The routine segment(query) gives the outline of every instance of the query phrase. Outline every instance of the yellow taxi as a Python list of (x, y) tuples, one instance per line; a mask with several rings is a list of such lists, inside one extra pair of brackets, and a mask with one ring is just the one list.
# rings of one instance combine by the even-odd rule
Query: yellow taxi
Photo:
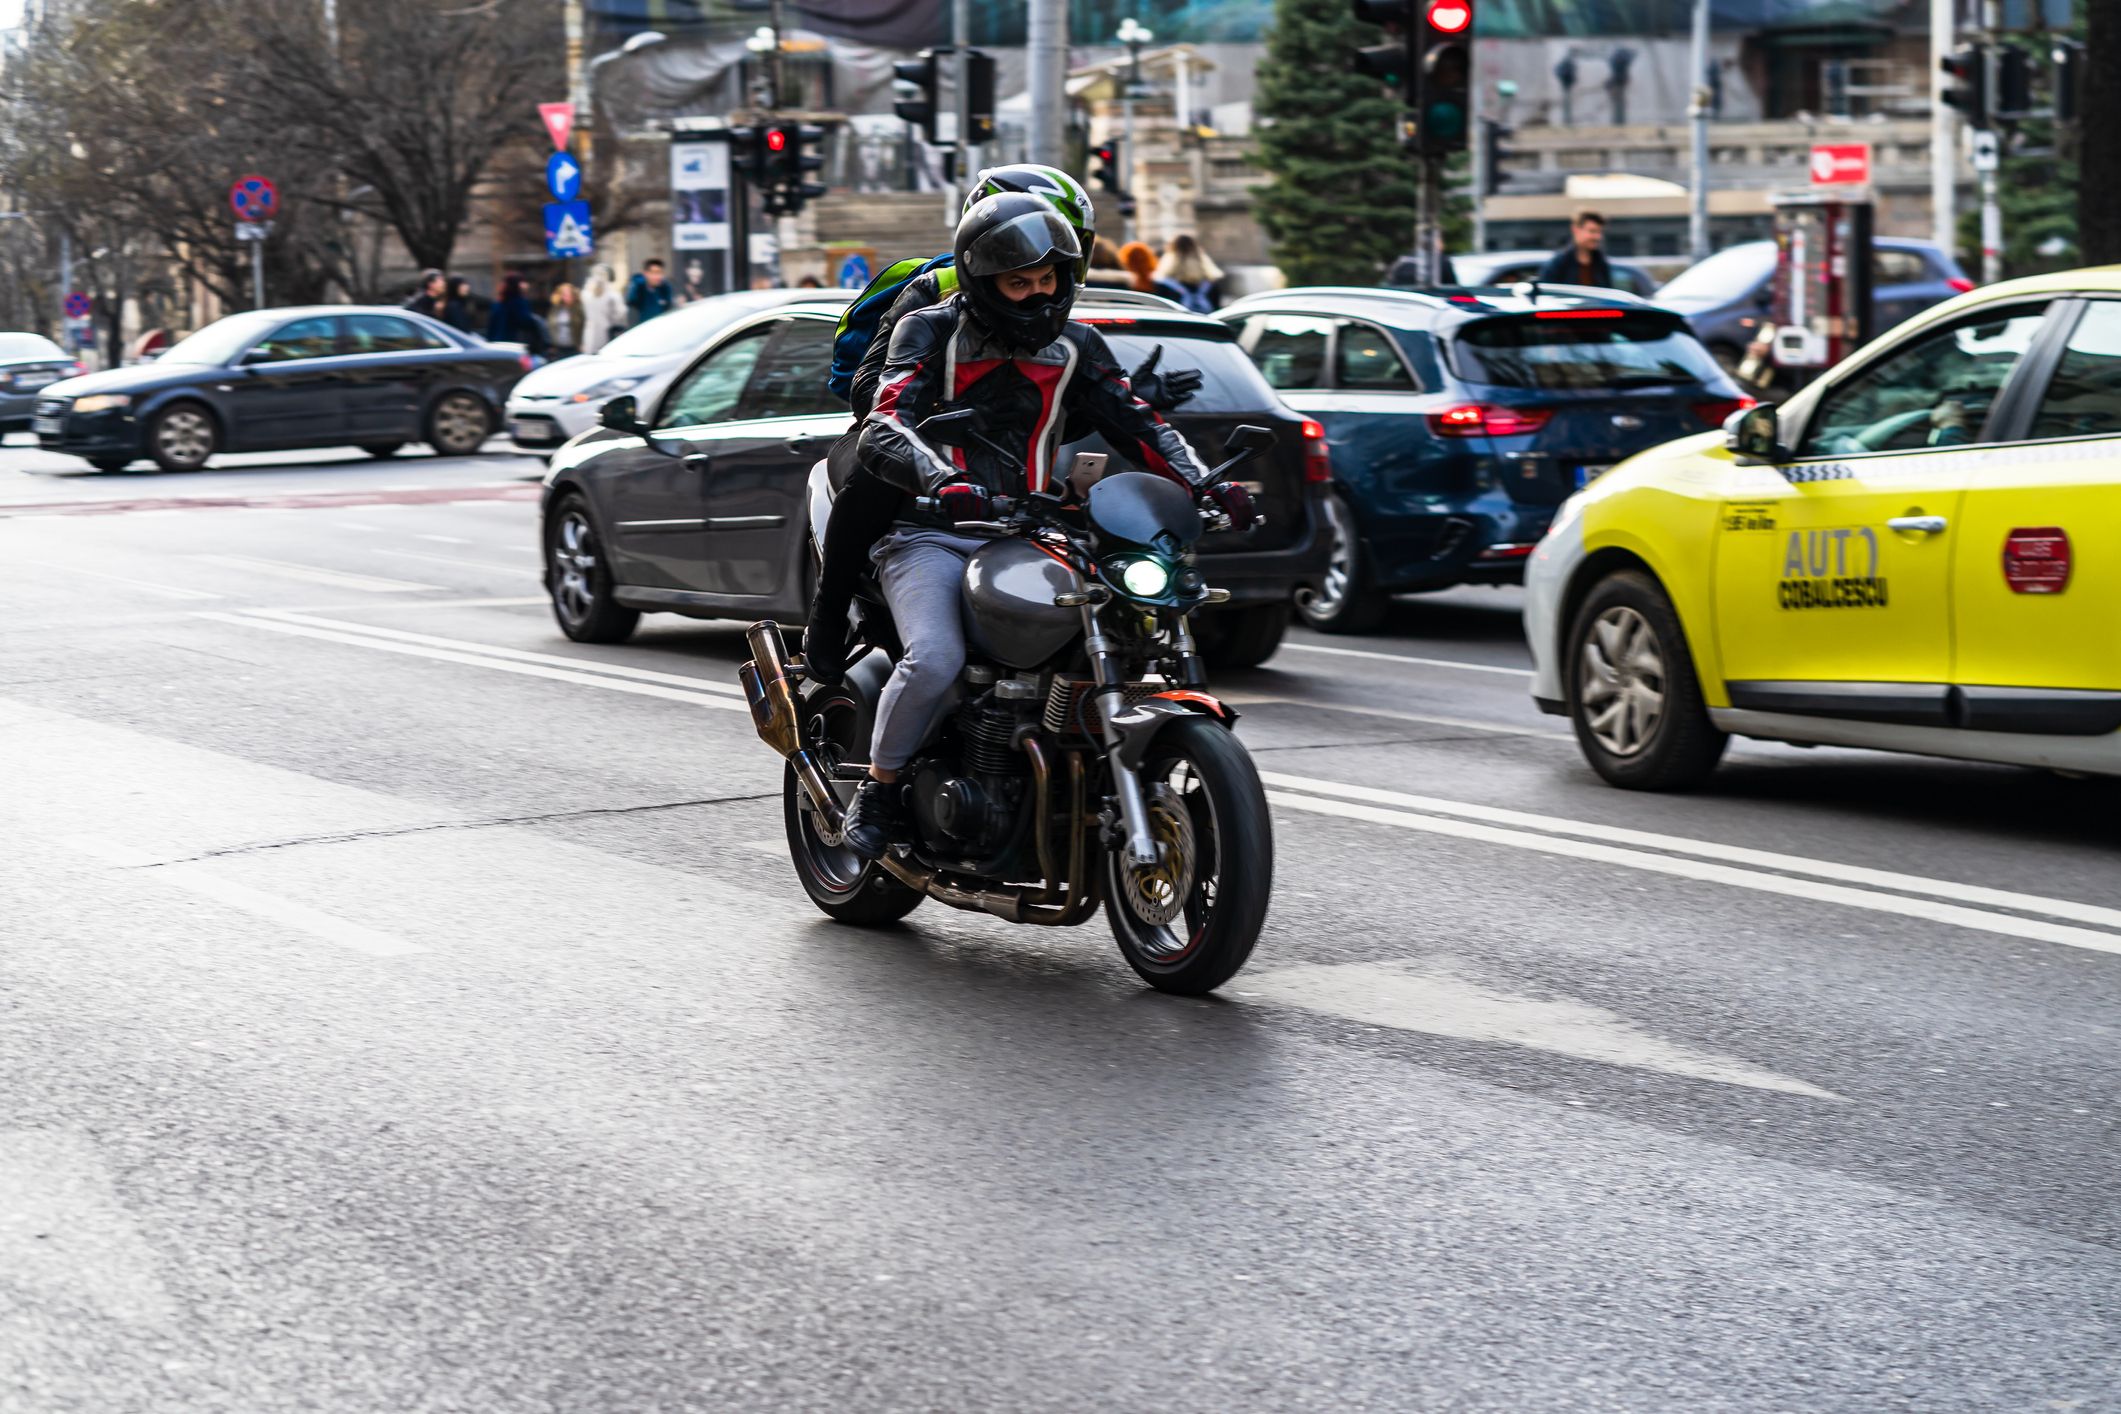
[(1569, 716), (1585, 757), (1613, 785), (1664, 790), (1698, 783), (1719, 761), (1729, 735), (1872, 748), (2121, 776), (2121, 265), (2017, 280), (1964, 294), (1891, 331), (1779, 407), (1765, 404), (1732, 414), (1723, 430), (1639, 453), (1591, 483), (1564, 506), (1527, 566), (1525, 623), (1536, 663), (1533, 694), (1544, 711)]

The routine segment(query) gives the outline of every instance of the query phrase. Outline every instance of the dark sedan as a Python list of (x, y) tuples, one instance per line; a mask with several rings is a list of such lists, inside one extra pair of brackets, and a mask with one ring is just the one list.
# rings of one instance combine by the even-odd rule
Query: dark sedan
[(25, 333), (0, 333), (0, 433), (29, 430), (35, 402), (43, 390), (53, 383), (82, 371), (82, 365), (51, 341), (38, 335)]
[[(555, 455), (544, 503), (547, 580), (562, 629), (579, 640), (615, 641), (629, 635), (643, 610), (712, 618), (802, 620), (813, 559), (808, 484), (812, 467), (850, 424), (849, 410), (824, 388), (835, 326), (846, 296), (829, 294), (760, 314), (720, 332), (673, 380), (637, 409), (648, 434), (600, 426), (572, 440)], [(1170, 421), (1207, 459), (1218, 460), (1238, 426), (1260, 423), (1275, 432), (1277, 451), (1246, 468), (1266, 522), (1248, 531), (1211, 533), (1202, 544), (1202, 563), (1215, 586), (1231, 591), (1229, 605), (1200, 615), (1201, 646), (1221, 667), (1251, 666), (1273, 654), (1288, 622), (1292, 594), (1324, 573), (1328, 545), (1324, 505), (1328, 479), (1323, 429), (1277, 400), (1225, 327), (1157, 298), (1093, 289), (1077, 305), (1077, 318), (1098, 328), (1124, 366), (1133, 367), (1161, 344), (1163, 368), (1200, 368), (1205, 385)], [(1064, 445), (1058, 464), (1069, 466), (1078, 452), (1111, 454), (1100, 440)]]
[(35, 404), (34, 430), (45, 448), (82, 457), (102, 471), (118, 471), (144, 455), (168, 472), (197, 472), (214, 453), (353, 446), (386, 457), (408, 442), (424, 441), (444, 456), (475, 453), (498, 426), (505, 397), (531, 361), (519, 347), (488, 344), (419, 315), (392, 308), (320, 306), (256, 311), (227, 317), (178, 342), (154, 362), (70, 378), (46, 388)]

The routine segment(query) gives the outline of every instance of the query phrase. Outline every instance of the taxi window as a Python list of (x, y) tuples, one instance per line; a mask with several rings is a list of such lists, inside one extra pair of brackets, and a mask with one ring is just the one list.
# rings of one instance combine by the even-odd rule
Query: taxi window
[(756, 328), (719, 347), (685, 373), (664, 402), (657, 428), (694, 426), (733, 420), (737, 413), (739, 400), (761, 355), (772, 328)]
[(2121, 433), (2121, 302), (2095, 301), (2088, 305), (2066, 348), (2039, 406), (2029, 436), (2036, 438), (2056, 438)]
[(1998, 392), (2031, 343), (2045, 316), (2044, 306), (2020, 307), (1974, 315), (1909, 341), (1826, 394), (1811, 417), (1798, 457), (1844, 456), (1964, 445), (1978, 440)]
[(1249, 353), (1271, 387), (1277, 390), (1304, 390), (1320, 387), (1332, 326), (1324, 319), (1296, 316), (1270, 315), (1253, 320)]

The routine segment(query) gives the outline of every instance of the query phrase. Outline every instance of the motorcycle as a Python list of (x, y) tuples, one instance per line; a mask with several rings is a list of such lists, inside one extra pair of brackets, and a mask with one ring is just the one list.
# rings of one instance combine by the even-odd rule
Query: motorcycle
[[(1102, 907), (1123, 957), (1152, 988), (1183, 995), (1209, 993), (1244, 966), (1264, 924), (1271, 889), (1272, 843), (1267, 803), (1254, 764), (1232, 730), (1238, 715), (1210, 694), (1189, 621), (1194, 610), (1229, 598), (1206, 584), (1190, 548), (1215, 522), (1179, 484), (1141, 471), (1098, 478), (1076, 502), (1049, 491), (997, 502), (994, 520), (962, 528), (994, 534), (968, 561), (961, 582), (968, 642), (958, 699), (902, 774), (918, 838), (870, 862), (843, 844), (844, 814), (862, 780), (879, 698), (893, 668), (888, 613), (872, 588), (860, 599), (860, 641), (870, 645), (835, 686), (809, 681), (772, 620), (752, 624), (740, 677), (759, 736), (784, 758), (784, 820), (792, 860), (806, 892), (829, 918), (876, 926), (902, 918), (925, 899), (1022, 923), (1073, 927)], [(933, 414), (917, 430), (933, 443), (987, 442), (971, 409)], [(1270, 430), (1239, 427), (1215, 481), (1274, 444)], [(830, 504), (820, 473), (813, 476), (813, 517)]]

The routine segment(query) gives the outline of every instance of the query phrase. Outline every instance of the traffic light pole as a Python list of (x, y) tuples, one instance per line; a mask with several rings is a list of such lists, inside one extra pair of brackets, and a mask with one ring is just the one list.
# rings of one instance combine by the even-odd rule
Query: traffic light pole
[(961, 194), (970, 190), (973, 178), (970, 106), (973, 62), (970, 29), (970, 0), (952, 0), (952, 30), (956, 46), (954, 111), (956, 144), (955, 179), (949, 190), (950, 201), (945, 213), (946, 223), (954, 229), (962, 206)]
[(1942, 250), (1952, 251), (1956, 244), (1955, 194), (1957, 131), (1952, 108), (1942, 101), (1944, 63), (1955, 45), (1955, 0), (1930, 0), (1930, 73), (1933, 86), (1931, 176), (1933, 211), (1933, 239)]

